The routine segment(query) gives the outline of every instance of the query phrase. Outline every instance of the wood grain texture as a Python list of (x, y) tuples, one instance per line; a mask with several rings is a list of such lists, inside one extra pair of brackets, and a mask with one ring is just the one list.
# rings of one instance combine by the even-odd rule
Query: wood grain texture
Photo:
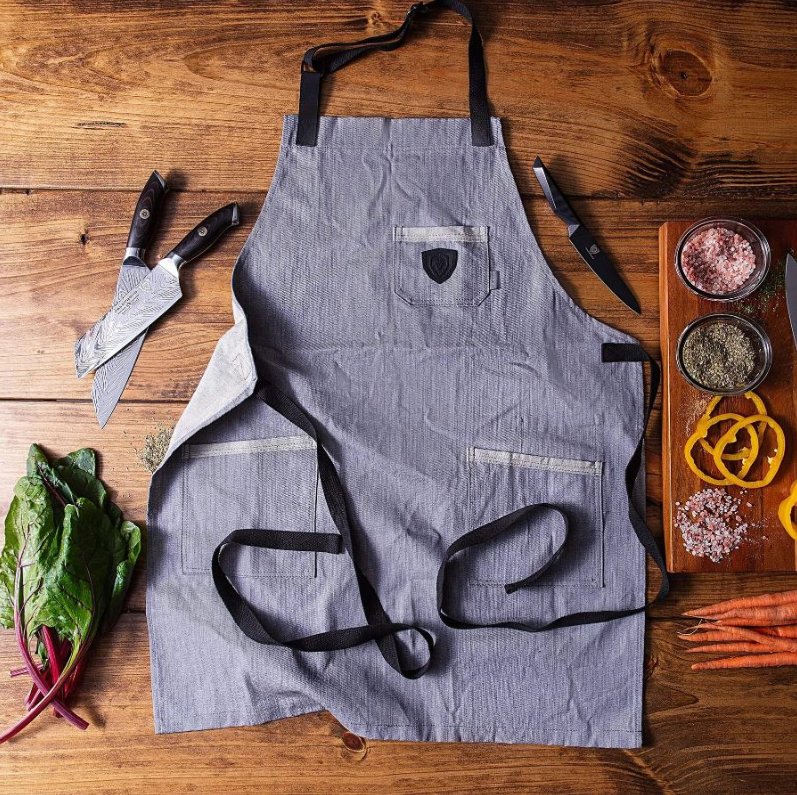
[[(325, 795), (329, 792), (368, 795), (379, 791), (394, 794), (474, 795), (490, 792), (552, 793), (569, 792), (591, 795), (678, 795), (695, 792), (757, 795), (790, 791), (797, 734), (797, 699), (789, 670), (693, 673), (687, 668), (693, 658), (677, 638), (678, 622), (662, 621), (652, 624), (646, 670), (645, 725), (646, 749), (638, 751), (474, 744), (435, 744), (374, 742), (351, 735), (329, 713), (317, 713), (256, 727), (159, 736), (153, 734), (145, 619), (141, 614), (125, 614), (111, 636), (102, 640), (86, 674), (85, 687), (75, 698), (74, 709), (93, 723), (83, 734), (48, 715), (3, 749), (0, 795), (40, 791), (56, 795), (157, 792), (181, 795), (230, 791)], [(21, 679), (0, 688), (0, 720), (9, 721), (17, 714), (28, 685)], [(0, 672), (16, 664), (16, 652), (9, 636), (0, 634)]]
[[(4, 513), (31, 440), (59, 455), (85, 443), (101, 451), (102, 474), (122, 508), (136, 521), (145, 518), (147, 477), (135, 458), (145, 434), (178, 418), (219, 338), (230, 325), (230, 270), (272, 181), (283, 113), (296, 111), (300, 54), (311, 44), (384, 32), (401, 21), (409, 1), (182, 0), (0, 0), (0, 450), (0, 512)], [(787, 0), (640, 2), (636, 0), (469, 0), (485, 36), (492, 107), (504, 120), (509, 157), (540, 244), (569, 293), (594, 316), (636, 336), (655, 355), (659, 340), (657, 227), (668, 219), (720, 214), (787, 219), (797, 214), (797, 44), (797, 6)], [(788, 795), (797, 767), (797, 698), (791, 670), (693, 673), (675, 629), (689, 625), (679, 613), (720, 599), (795, 587), (794, 575), (674, 574), (671, 598), (649, 610), (644, 749), (640, 752), (484, 745), (376, 743), (349, 734), (329, 715), (317, 714), (252, 728), (154, 737), (152, 724), (143, 565), (139, 565), (124, 615), (112, 636), (102, 640), (75, 707), (96, 725), (82, 735), (48, 715), (0, 752), (0, 793), (260, 793), (550, 793), (706, 795)], [(236, 199), (245, 223), (186, 273), (186, 298), (150, 334), (122, 403), (103, 433), (95, 424), (89, 399), (91, 378), (77, 381), (72, 368), (71, 342), (108, 308), (137, 193), (154, 167), (174, 186), (149, 259), (152, 263), (210, 210)], [(424, 19), (399, 52), (364, 58), (327, 82), (323, 110), (345, 115), (463, 115), (466, 107), (466, 27), (450, 12)], [(586, 271), (542, 199), (530, 165), (539, 153), (602, 246), (610, 253), (644, 306), (641, 319), (628, 312)], [(647, 438), (648, 517), (662, 535), (661, 425), (657, 413)], [(15, 718), (26, 684), (13, 680), (0, 687), (0, 721)], [(0, 672), (17, 664), (11, 635), (0, 631)]]
[[(785, 532), (777, 517), (779, 503), (788, 495), (791, 483), (797, 479), (797, 458), (794, 454), (797, 408), (793, 386), (797, 372), (797, 361), (783, 291), (785, 252), (797, 246), (797, 221), (762, 220), (756, 223), (769, 241), (772, 252), (772, 264), (765, 284), (748, 298), (733, 302), (705, 300), (683, 286), (672, 264), (679, 239), (693, 221), (669, 221), (660, 230), (660, 263), (663, 378), (663, 391), (666, 395), (663, 413), (663, 510), (668, 567), (673, 571), (707, 572), (726, 571), (794, 571), (797, 564), (795, 543)], [(732, 553), (718, 562), (690, 554), (685, 548), (681, 534), (674, 524), (678, 503), (682, 504), (694, 493), (708, 486), (687, 467), (683, 451), (686, 441), (695, 429), (695, 422), (706, 410), (710, 397), (690, 386), (678, 372), (676, 361), (677, 341), (685, 326), (697, 317), (713, 312), (729, 312), (752, 318), (761, 323), (773, 343), (773, 365), (769, 375), (756, 392), (763, 399), (769, 413), (783, 426), (786, 436), (786, 456), (773, 482), (763, 489), (743, 490), (735, 486), (726, 487), (727, 493), (742, 500), (739, 514), (750, 524), (745, 541)], [(773, 434), (769, 429), (762, 440), (762, 453), (748, 476), (753, 479), (763, 478), (767, 468), (766, 456), (772, 454)], [(731, 411), (745, 416), (754, 410), (743, 395), (723, 399), (716, 413)], [(696, 446), (694, 459), (703, 470), (717, 475), (709, 455)], [(711, 439), (716, 441), (717, 433), (712, 432)]]
[[(92, 375), (77, 381), (72, 360), (72, 343), (106, 311), (112, 296), (138, 192), (79, 191), (7, 191), (0, 194), (0, 337), (9, 343), (0, 347), (1, 397), (23, 399), (89, 399)], [(162, 221), (147, 260), (153, 265), (179, 238), (212, 209), (235, 199), (241, 206), (242, 226), (232, 231), (206, 256), (181, 272), (185, 294), (181, 302), (152, 328), (124, 395), (124, 400), (187, 400), (193, 392), (219, 338), (232, 324), (230, 271), (262, 204), (265, 194), (233, 192), (218, 193), (173, 192), (167, 195)], [(538, 187), (524, 204), (541, 246), (566, 289), (581, 306), (601, 320), (641, 339), (652, 353), (656, 351), (659, 336), (657, 227), (686, 208), (699, 212), (749, 213), (751, 204), (737, 201), (678, 202), (574, 201), (575, 209), (615, 261), (642, 304), (643, 317), (634, 317), (589, 272), (568, 241), (565, 227), (552, 215)], [(791, 205), (782, 200), (754, 206), (755, 215), (787, 213)], [(530, 164), (516, 161), (515, 173), (528, 170)], [(142, 185), (149, 173), (145, 167), (140, 174)], [(179, 367), (168, 366), (179, 360)]]
[[(279, 142), (281, 115), (296, 112), (300, 56), (311, 45), (383, 33), (401, 23), (410, 0), (339, 0), (327, 3), (199, 0), (195, 2), (58, 1), (2, 0), (0, 7), (0, 94), (5, 108), (0, 120), (0, 185), (26, 187), (112, 187), (139, 190), (142, 154), (152, 168), (182, 168), (181, 185), (193, 189), (264, 190), (269, 183)], [(797, 9), (787, 0), (740, 3), (684, 0), (655, 4), (626, 1), (479, 0), (471, 5), (485, 36), (492, 112), (507, 119), (507, 141), (515, 156), (530, 164), (538, 153), (554, 169), (561, 187), (570, 194), (634, 198), (756, 195), (791, 197), (796, 195), (797, 141), (793, 133), (792, 110), (797, 100), (797, 65), (792, 54)], [(453, 13), (438, 13), (421, 21), (399, 53), (378, 53), (353, 64), (327, 82), (322, 109), (333, 115), (464, 116), (467, 96), (466, 25)], [(533, 188), (527, 171), (519, 178), (524, 193)]]

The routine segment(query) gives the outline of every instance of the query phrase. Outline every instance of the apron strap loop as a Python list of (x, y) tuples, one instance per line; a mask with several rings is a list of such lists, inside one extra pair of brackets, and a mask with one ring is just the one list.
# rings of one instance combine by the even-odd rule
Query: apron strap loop
[[(336, 651), (374, 641), (388, 664), (405, 678), (416, 679), (425, 673), (431, 661), (435, 641), (430, 632), (417, 625), (393, 622), (382, 606), (377, 593), (358, 563), (344, 491), (335, 466), (321, 444), (313, 421), (296, 402), (272, 385), (264, 382), (255, 393), (257, 397), (315, 441), (319, 476), (324, 496), (339, 534), (252, 529), (233, 530), (215, 549), (212, 560), (212, 575), (217, 592), (237, 625), (249, 638), (260, 644), (286, 647), (297, 651), (312, 652)], [(345, 551), (351, 558), (366, 621), (366, 625), (330, 631), (293, 639), (279, 639), (270, 633), (250, 604), (236, 590), (222, 564), (222, 555), (225, 547), (233, 544), (241, 546), (338, 554)], [(405, 632), (417, 633), (427, 646), (427, 657), (425, 663), (414, 667), (406, 662), (395, 636)]]
[[(435, 641), (430, 632), (417, 625), (393, 622), (385, 611), (373, 586), (358, 564), (345, 496), (336, 468), (321, 444), (313, 421), (293, 400), (270, 384), (264, 382), (255, 395), (312, 438), (316, 443), (319, 476), (326, 501), (339, 534), (250, 529), (234, 530), (217, 546), (212, 559), (212, 570), (215, 587), (236, 624), (251, 639), (262, 644), (280, 646), (307, 652), (335, 651), (374, 641), (388, 664), (407, 679), (416, 679), (423, 675), (430, 665)], [(366, 624), (287, 640), (274, 637), (249, 604), (237, 591), (224, 570), (221, 560), (224, 548), (231, 544), (283, 550), (312, 551), (333, 554), (348, 553), (353, 563)], [(508, 595), (533, 585), (563, 554), (568, 536), (568, 518), (555, 504), (539, 503), (524, 507), (464, 534), (448, 547), (438, 572), (436, 586), (437, 611), (444, 625), (457, 629), (504, 628), (533, 633), (564, 627), (605, 622), (641, 613), (651, 604), (665, 598), (669, 592), (669, 582), (663, 557), (644, 519), (634, 507), (633, 493), (640, 475), (646, 428), (656, 399), (660, 380), (660, 366), (637, 344), (605, 343), (602, 347), (603, 363), (647, 362), (651, 370), (650, 390), (640, 439), (626, 467), (625, 476), (630, 521), (638, 539), (662, 573), (659, 592), (651, 602), (628, 609), (588, 611), (563, 615), (547, 623), (510, 621), (487, 624), (472, 623), (451, 615), (445, 606), (447, 566), (453, 557), (467, 548), (486, 543), (513, 529), (523, 521), (540, 512), (550, 513), (558, 534), (552, 554), (527, 577), (503, 586)], [(424, 664), (413, 667), (405, 663), (396, 636), (404, 632), (417, 633), (426, 644), (428, 654)]]
[(321, 82), (324, 76), (341, 68), (357, 58), (373, 50), (391, 51), (401, 46), (416, 16), (425, 14), (437, 8), (449, 9), (461, 15), (471, 26), (468, 54), (469, 66), (469, 98), (472, 146), (491, 146), (493, 142), (487, 97), (486, 76), (482, 39), (469, 8), (459, 0), (431, 0), (416, 3), (410, 8), (401, 26), (392, 31), (353, 42), (335, 42), (318, 45), (309, 49), (303, 56), (300, 86), (299, 109), (296, 143), (302, 146), (316, 146), (319, 126)]
[(514, 621), (499, 622), (488, 624), (471, 623), (451, 616), (445, 607), (447, 566), (453, 556), (466, 548), (489, 541), (510, 530), (533, 513), (543, 510), (550, 511), (562, 528), (561, 536), (552, 554), (539, 568), (524, 579), (504, 586), (507, 594), (530, 586), (562, 556), (567, 536), (568, 524), (566, 516), (558, 507), (545, 503), (527, 506), (462, 535), (447, 550), (437, 576), (437, 608), (440, 618), (447, 626), (458, 629), (504, 628), (533, 633), (564, 627), (605, 622), (641, 613), (651, 604), (665, 598), (669, 592), (669, 582), (664, 559), (646, 521), (634, 507), (633, 492), (640, 475), (646, 428), (657, 396), (660, 380), (659, 364), (637, 343), (604, 343), (602, 347), (602, 363), (627, 362), (648, 362), (651, 372), (650, 390), (640, 439), (626, 467), (625, 478), (629, 509), (629, 518), (638, 540), (661, 572), (661, 584), (656, 597), (648, 603), (629, 609), (588, 611), (563, 615), (547, 623), (537, 624)]

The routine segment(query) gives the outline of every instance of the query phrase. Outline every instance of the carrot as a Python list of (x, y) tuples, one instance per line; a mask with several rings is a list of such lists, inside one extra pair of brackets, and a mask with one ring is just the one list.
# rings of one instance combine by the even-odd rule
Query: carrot
[(797, 622), (797, 603), (791, 604), (761, 608), (750, 608), (727, 611), (719, 615), (711, 618), (715, 620), (744, 619), (753, 619), (768, 620), (770, 624), (786, 623)]
[(762, 595), (753, 597), (741, 597), (713, 604), (684, 615), (693, 615), (697, 617), (708, 617), (730, 610), (773, 606), (797, 602), (797, 589), (782, 592)]
[(709, 644), (687, 649), (687, 653), (748, 653), (761, 654), (772, 653), (773, 649), (766, 644), (755, 642), (736, 642), (734, 643), (723, 643)]
[(762, 642), (762, 635), (758, 630), (734, 626), (723, 627), (724, 631), (734, 636), (734, 640), (747, 640), (765, 643), (772, 648), (780, 651), (797, 652), (797, 639), (790, 639), (771, 636), (765, 637)]
[[(739, 642), (739, 636), (735, 634), (719, 629), (715, 632), (702, 632), (689, 635), (680, 634), (680, 637), (689, 642), (697, 642), (710, 641), (714, 642), (735, 641)], [(763, 637), (757, 642), (764, 643), (769, 642), (770, 637)]]
[(788, 638), (793, 638), (797, 639), (797, 625), (786, 625), (782, 626), (779, 626), (760, 628), (757, 631), (769, 636), (774, 636)]
[(797, 624), (797, 617), (791, 620), (764, 618), (751, 618), (741, 616), (729, 618), (719, 619), (716, 622), (717, 626), (726, 628), (730, 626), (735, 627), (756, 627), (789, 626)]
[(797, 653), (781, 653), (744, 655), (697, 663), (691, 666), (692, 670), (704, 670), (784, 666), (797, 665)]

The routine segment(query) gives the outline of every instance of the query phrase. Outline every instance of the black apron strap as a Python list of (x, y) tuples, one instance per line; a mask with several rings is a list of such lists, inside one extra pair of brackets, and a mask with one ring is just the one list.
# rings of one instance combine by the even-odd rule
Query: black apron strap
[[(279, 646), (305, 652), (335, 651), (375, 641), (383, 657), (393, 669), (410, 679), (420, 678), (429, 668), (435, 641), (430, 632), (417, 625), (393, 622), (384, 609), (374, 588), (357, 563), (358, 556), (351, 529), (343, 488), (334, 465), (321, 444), (313, 421), (292, 399), (271, 385), (263, 384), (255, 395), (312, 438), (316, 444), (319, 476), (326, 502), (339, 534), (253, 529), (240, 529), (232, 532), (217, 546), (212, 559), (212, 573), (215, 586), (227, 609), (240, 629), (251, 639), (261, 644)], [(292, 639), (281, 639), (272, 634), (249, 604), (234, 587), (222, 564), (223, 550), (229, 545), (335, 554), (346, 552), (352, 560), (366, 624)], [(507, 595), (530, 586), (562, 556), (569, 535), (567, 515), (554, 504), (540, 503), (522, 508), (464, 534), (448, 547), (437, 575), (437, 609), (442, 622), (455, 629), (504, 628), (528, 632), (539, 632), (563, 627), (609, 621), (642, 612), (648, 605), (621, 610), (603, 610), (568, 614), (543, 624), (512, 621), (487, 624), (472, 623), (452, 616), (445, 607), (447, 565), (454, 556), (465, 549), (491, 541), (536, 513), (548, 513), (559, 530), (559, 538), (553, 553), (543, 564), (523, 579), (504, 585)], [(659, 591), (652, 603), (667, 596), (669, 583), (663, 558), (649, 528), (634, 506), (633, 491), (641, 470), (645, 432), (659, 387), (660, 371), (657, 363), (638, 345), (606, 343), (602, 350), (602, 362), (648, 362), (651, 369), (651, 387), (641, 437), (625, 471), (630, 520), (638, 539), (660, 570), (662, 579)], [(405, 663), (396, 638), (402, 632), (417, 632), (426, 643), (428, 656), (423, 664), (413, 667)]]
[[(417, 625), (393, 622), (383, 608), (375, 589), (357, 563), (357, 555), (352, 536), (344, 492), (335, 466), (319, 441), (315, 426), (309, 416), (288, 396), (268, 383), (257, 389), (256, 396), (315, 441), (319, 475), (323, 492), (333, 520), (340, 534), (251, 529), (240, 529), (232, 532), (217, 546), (212, 559), (212, 574), (216, 589), (239, 628), (251, 639), (261, 644), (280, 646), (307, 652), (332, 651), (349, 648), (374, 640), (384, 658), (391, 667), (408, 679), (418, 678), (425, 673), (431, 660), (434, 643), (432, 634)], [(249, 604), (234, 587), (222, 564), (223, 549), (231, 544), (271, 549), (320, 552), (335, 554), (345, 551), (353, 562), (366, 625), (325, 632), (293, 639), (280, 639), (271, 633)], [(405, 662), (395, 637), (402, 632), (418, 633), (427, 644), (428, 656), (423, 665), (412, 667)]]
[(540, 567), (522, 580), (504, 585), (507, 595), (531, 585), (561, 557), (566, 542), (568, 525), (566, 516), (558, 507), (545, 503), (528, 506), (464, 534), (448, 547), (437, 577), (437, 607), (440, 618), (447, 626), (457, 629), (505, 628), (534, 633), (564, 627), (604, 622), (633, 615), (644, 611), (649, 605), (666, 597), (669, 592), (669, 582), (664, 559), (645, 521), (634, 505), (633, 492), (641, 471), (645, 433), (659, 388), (660, 370), (658, 363), (638, 344), (605, 343), (602, 347), (602, 359), (603, 363), (622, 362), (649, 362), (651, 374), (650, 392), (646, 409), (641, 437), (626, 467), (625, 479), (629, 508), (629, 517), (636, 536), (661, 573), (661, 583), (657, 595), (651, 602), (629, 609), (588, 611), (568, 614), (546, 623), (531, 623), (512, 621), (487, 624), (473, 623), (453, 617), (446, 608), (446, 572), (448, 564), (455, 555), (466, 549), (489, 541), (510, 530), (533, 513), (543, 511), (550, 512), (555, 521), (561, 525), (561, 539), (550, 558)]
[(482, 39), (468, 6), (458, 0), (432, 0), (416, 3), (410, 8), (401, 26), (392, 31), (353, 42), (338, 42), (322, 44), (309, 49), (305, 54), (302, 63), (296, 144), (304, 146), (315, 146), (317, 142), (320, 108), (320, 92), (323, 75), (334, 72), (357, 58), (373, 50), (391, 51), (399, 47), (403, 42), (416, 16), (438, 8), (449, 9), (461, 15), (471, 26), (468, 55), (469, 65), (469, 96), (472, 142), (473, 146), (490, 146), (493, 142), (487, 98), (485, 66)]

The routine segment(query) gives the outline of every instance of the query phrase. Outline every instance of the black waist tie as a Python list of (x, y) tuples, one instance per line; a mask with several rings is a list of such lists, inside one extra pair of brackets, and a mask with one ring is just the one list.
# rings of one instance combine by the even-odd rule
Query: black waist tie
[[(431, 660), (435, 640), (429, 631), (415, 625), (393, 622), (382, 606), (376, 591), (357, 563), (343, 487), (333, 463), (319, 441), (315, 426), (309, 416), (289, 397), (271, 385), (263, 384), (255, 395), (315, 441), (319, 475), (324, 496), (332, 518), (340, 534), (250, 529), (233, 531), (217, 546), (212, 559), (212, 572), (215, 586), (225, 605), (238, 626), (249, 638), (261, 644), (282, 646), (296, 650), (312, 652), (331, 651), (354, 647), (375, 640), (383, 657), (392, 668), (408, 679), (416, 679), (425, 673)], [(345, 550), (349, 555), (354, 567), (366, 625), (325, 632), (288, 640), (277, 639), (267, 629), (244, 598), (235, 589), (221, 565), (220, 554), (227, 544), (284, 550), (323, 552), (335, 554)], [(415, 668), (405, 664), (396, 641), (396, 635), (403, 632), (417, 632), (428, 645), (427, 661)]]
[[(434, 647), (434, 638), (428, 630), (413, 624), (393, 622), (384, 609), (374, 588), (358, 564), (343, 488), (333, 463), (321, 444), (313, 421), (292, 399), (271, 385), (265, 383), (256, 391), (256, 396), (315, 441), (319, 475), (325, 500), (339, 534), (255, 529), (235, 529), (217, 546), (212, 559), (212, 571), (215, 587), (236, 624), (250, 639), (265, 645), (281, 646), (303, 652), (326, 652), (349, 648), (373, 641), (388, 664), (405, 678), (414, 679), (421, 677), (429, 667)], [(280, 639), (271, 634), (246, 600), (238, 593), (221, 565), (221, 552), (230, 544), (249, 547), (337, 554), (345, 551), (352, 560), (366, 624), (292, 639)], [(453, 617), (445, 606), (445, 576), (448, 563), (458, 553), (470, 547), (485, 543), (514, 528), (519, 522), (536, 513), (547, 512), (561, 527), (561, 542), (543, 565), (523, 579), (504, 585), (507, 595), (530, 586), (562, 556), (567, 537), (567, 516), (556, 505), (541, 503), (522, 508), (464, 534), (447, 548), (437, 576), (437, 607), (441, 620), (454, 629), (505, 628), (528, 632), (539, 632), (556, 628), (609, 621), (643, 612), (648, 604), (627, 609), (581, 612), (565, 615), (546, 623), (504, 622), (477, 624)], [(637, 344), (605, 343), (602, 347), (602, 362), (648, 362), (651, 369), (651, 384), (641, 437), (625, 471), (630, 520), (639, 541), (661, 571), (662, 579), (658, 594), (650, 603), (663, 599), (669, 593), (669, 583), (662, 555), (644, 519), (635, 509), (632, 492), (640, 475), (645, 432), (659, 387), (660, 371), (657, 363)], [(421, 636), (427, 645), (428, 655), (424, 664), (413, 667), (405, 662), (396, 637), (402, 632), (414, 632)]]
[(488, 624), (471, 623), (454, 617), (448, 612), (445, 605), (447, 565), (454, 556), (465, 549), (485, 543), (510, 530), (521, 521), (535, 512), (548, 511), (563, 525), (562, 540), (546, 563), (524, 579), (504, 585), (507, 595), (532, 585), (561, 555), (566, 544), (568, 523), (566, 515), (556, 506), (543, 503), (523, 508), (464, 534), (448, 547), (437, 575), (437, 608), (440, 618), (447, 626), (457, 629), (504, 628), (534, 633), (564, 627), (604, 622), (633, 615), (644, 611), (647, 606), (666, 597), (669, 592), (669, 582), (663, 557), (645, 520), (636, 509), (633, 499), (633, 490), (640, 475), (646, 429), (654, 405), (660, 382), (660, 367), (639, 344), (603, 343), (602, 358), (603, 363), (626, 362), (648, 362), (651, 370), (650, 392), (644, 418), (641, 436), (634, 452), (626, 467), (625, 478), (631, 524), (638, 539), (661, 573), (660, 590), (652, 601), (633, 608), (614, 610), (585, 611), (565, 615), (545, 623), (531, 623), (511, 621)]

